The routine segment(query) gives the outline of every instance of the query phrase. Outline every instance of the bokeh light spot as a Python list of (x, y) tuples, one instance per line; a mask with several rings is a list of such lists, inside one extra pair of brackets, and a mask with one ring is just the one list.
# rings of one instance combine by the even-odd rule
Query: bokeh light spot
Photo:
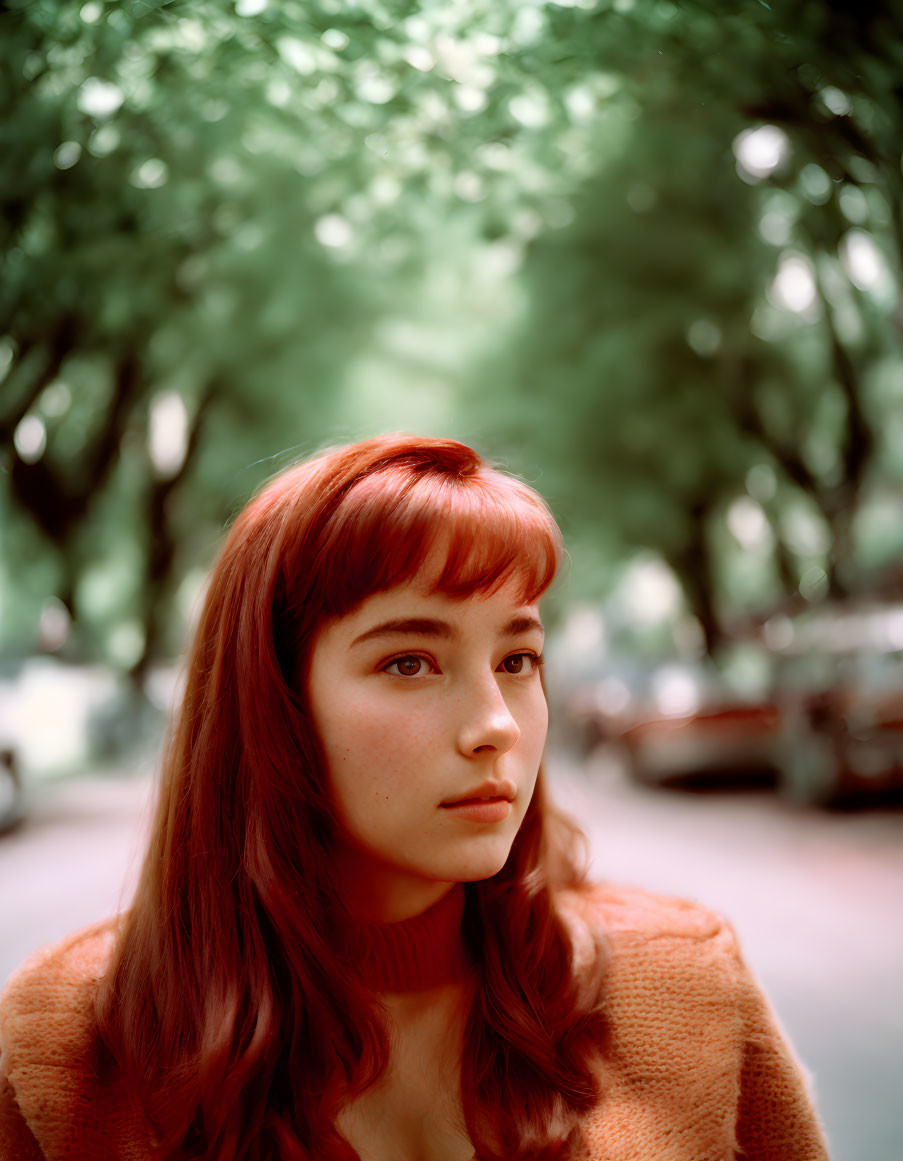
[(16, 427), (14, 434), (14, 446), (21, 460), (29, 464), (37, 462), (42, 456), (46, 447), (46, 429), (42, 420), (38, 416), (30, 415), (23, 418)]
[(769, 124), (755, 129), (744, 130), (733, 139), (732, 148), (738, 164), (749, 177), (758, 180), (766, 178), (784, 164), (791, 154), (791, 146), (789, 138), (785, 132), (777, 126)]
[(69, 140), (60, 144), (55, 151), (53, 157), (54, 164), (56, 168), (63, 171), (71, 169), (77, 164), (81, 156), (82, 151), (82, 147), (78, 142)]

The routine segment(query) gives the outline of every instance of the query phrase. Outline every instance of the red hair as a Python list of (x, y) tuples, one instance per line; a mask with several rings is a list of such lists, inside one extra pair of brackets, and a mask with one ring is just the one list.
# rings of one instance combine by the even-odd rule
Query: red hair
[[(330, 879), (330, 847), (336, 828), (320, 746), (307, 713), (303, 679), (316, 631), (369, 596), (412, 578), (439, 547), (446, 555), (434, 589), (455, 597), (516, 584), (526, 604), (535, 601), (552, 581), (560, 556), (560, 533), (544, 502), (526, 485), (489, 467), (472, 449), (450, 440), (388, 435), (334, 450), (284, 472), (265, 487), (238, 517), (212, 574), (187, 667), (186, 690), (167, 750), (151, 841), (131, 910), (122, 919), (113, 962), (97, 996), (99, 1036), (104, 1058), (137, 1092), (165, 1151), (226, 1161), (357, 1157), (334, 1124), (343, 1102), (375, 1081), (387, 1064), (388, 1047), (374, 994), (341, 957), (331, 936), (342, 908)], [(598, 972), (589, 988), (577, 975), (558, 894), (583, 882), (575, 860), (576, 831), (547, 805), (541, 779), (505, 866), (495, 877), (469, 886), (465, 928), (478, 950), (481, 978), (467, 1024), (461, 1090), (468, 1132), (481, 1161), (561, 1158), (579, 1137), (579, 1118), (596, 1100), (595, 1058), (601, 1029)]]

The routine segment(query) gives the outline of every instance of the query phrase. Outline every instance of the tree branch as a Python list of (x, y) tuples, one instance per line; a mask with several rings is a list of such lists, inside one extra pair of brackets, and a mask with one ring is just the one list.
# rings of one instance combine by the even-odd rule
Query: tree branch
[(195, 411), (188, 438), (185, 455), (177, 472), (167, 478), (155, 480), (149, 490), (147, 501), (148, 550), (145, 574), (144, 607), (144, 643), (141, 654), (129, 672), (130, 679), (137, 687), (142, 684), (149, 665), (158, 651), (161, 629), (163, 595), (171, 577), (177, 546), (172, 524), (168, 511), (168, 503), (173, 492), (185, 478), (196, 457), (211, 405), (221, 393), (223, 385), (217, 380), (211, 380), (206, 387)]
[(859, 491), (870, 459), (874, 450), (875, 439), (866, 419), (862, 406), (857, 372), (850, 356), (838, 337), (830, 305), (824, 293), (820, 278), (816, 275), (816, 285), (822, 306), (824, 322), (828, 333), (834, 375), (844, 397), (847, 407), (847, 421), (842, 453), (844, 469), (844, 481), (837, 503), (844, 505), (854, 502)]
[[(0, 420), (0, 446), (8, 444), (12, 439), (18, 425), (46, 388), (57, 376), (65, 360), (75, 346), (75, 327), (73, 318), (69, 316), (62, 320), (51, 340), (43, 365), (16, 402)], [(7, 385), (38, 345), (34, 339), (27, 339), (21, 343), (15, 362), (8, 373), (5, 381)]]
[(821, 505), (821, 488), (817, 479), (807, 466), (797, 449), (789, 446), (768, 430), (754, 402), (755, 365), (751, 357), (747, 354), (741, 356), (737, 373), (739, 389), (731, 391), (734, 412), (740, 429), (760, 443), (781, 467), (789, 479)]
[(33, 463), (26, 463), (14, 452), (10, 476), (12, 493), (18, 503), (57, 547), (62, 549), (108, 477), (116, 460), (129, 411), (140, 389), (141, 381), (137, 352), (131, 347), (117, 363), (113, 396), (103, 427), (77, 474), (77, 483), (68, 482), (46, 456)]

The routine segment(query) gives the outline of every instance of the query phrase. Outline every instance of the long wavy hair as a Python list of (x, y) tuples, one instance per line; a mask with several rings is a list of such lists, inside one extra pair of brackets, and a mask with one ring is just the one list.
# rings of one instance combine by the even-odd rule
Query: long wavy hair
[[(375, 1082), (388, 1064), (388, 1043), (377, 997), (342, 955), (334, 932), (343, 907), (330, 878), (331, 850), (337, 826), (321, 746), (311, 721), (304, 679), (317, 630), (367, 597), (413, 578), (439, 543), (448, 553), (435, 590), (459, 597), (514, 583), (529, 604), (547, 590), (561, 557), (560, 534), (547, 507), (532, 488), (488, 466), (472, 449), (451, 440), (387, 435), (330, 451), (278, 475), (240, 514), (213, 569), (187, 665), (186, 685), (167, 748), (150, 843), (133, 903), (120, 922), (113, 959), (96, 997), (101, 1060), (136, 1092), (165, 1155), (233, 1161), (349, 1160), (358, 1156), (335, 1125), (343, 1104)], [(462, 1101), (467, 1128), (480, 1161), (544, 1161), (573, 1155), (581, 1138), (580, 1118), (597, 1099), (601, 966), (578, 971), (560, 898), (583, 883), (578, 831), (547, 803), (542, 775), (503, 870), (469, 887), (465, 923), (478, 957), (478, 983), (466, 1026), (462, 1066)]]

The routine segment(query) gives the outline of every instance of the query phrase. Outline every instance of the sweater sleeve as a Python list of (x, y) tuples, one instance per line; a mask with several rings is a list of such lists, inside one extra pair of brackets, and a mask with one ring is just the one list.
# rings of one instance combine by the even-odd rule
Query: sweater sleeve
[(44, 1156), (21, 1113), (11, 1085), (2, 1071), (2, 1061), (0, 1061), (0, 1161), (45, 1161)]
[(746, 966), (740, 960), (746, 1040), (741, 1072), (737, 1125), (738, 1156), (745, 1161), (828, 1161), (827, 1143), (813, 1105), (803, 1072), (782, 1032), (772, 1008)]

